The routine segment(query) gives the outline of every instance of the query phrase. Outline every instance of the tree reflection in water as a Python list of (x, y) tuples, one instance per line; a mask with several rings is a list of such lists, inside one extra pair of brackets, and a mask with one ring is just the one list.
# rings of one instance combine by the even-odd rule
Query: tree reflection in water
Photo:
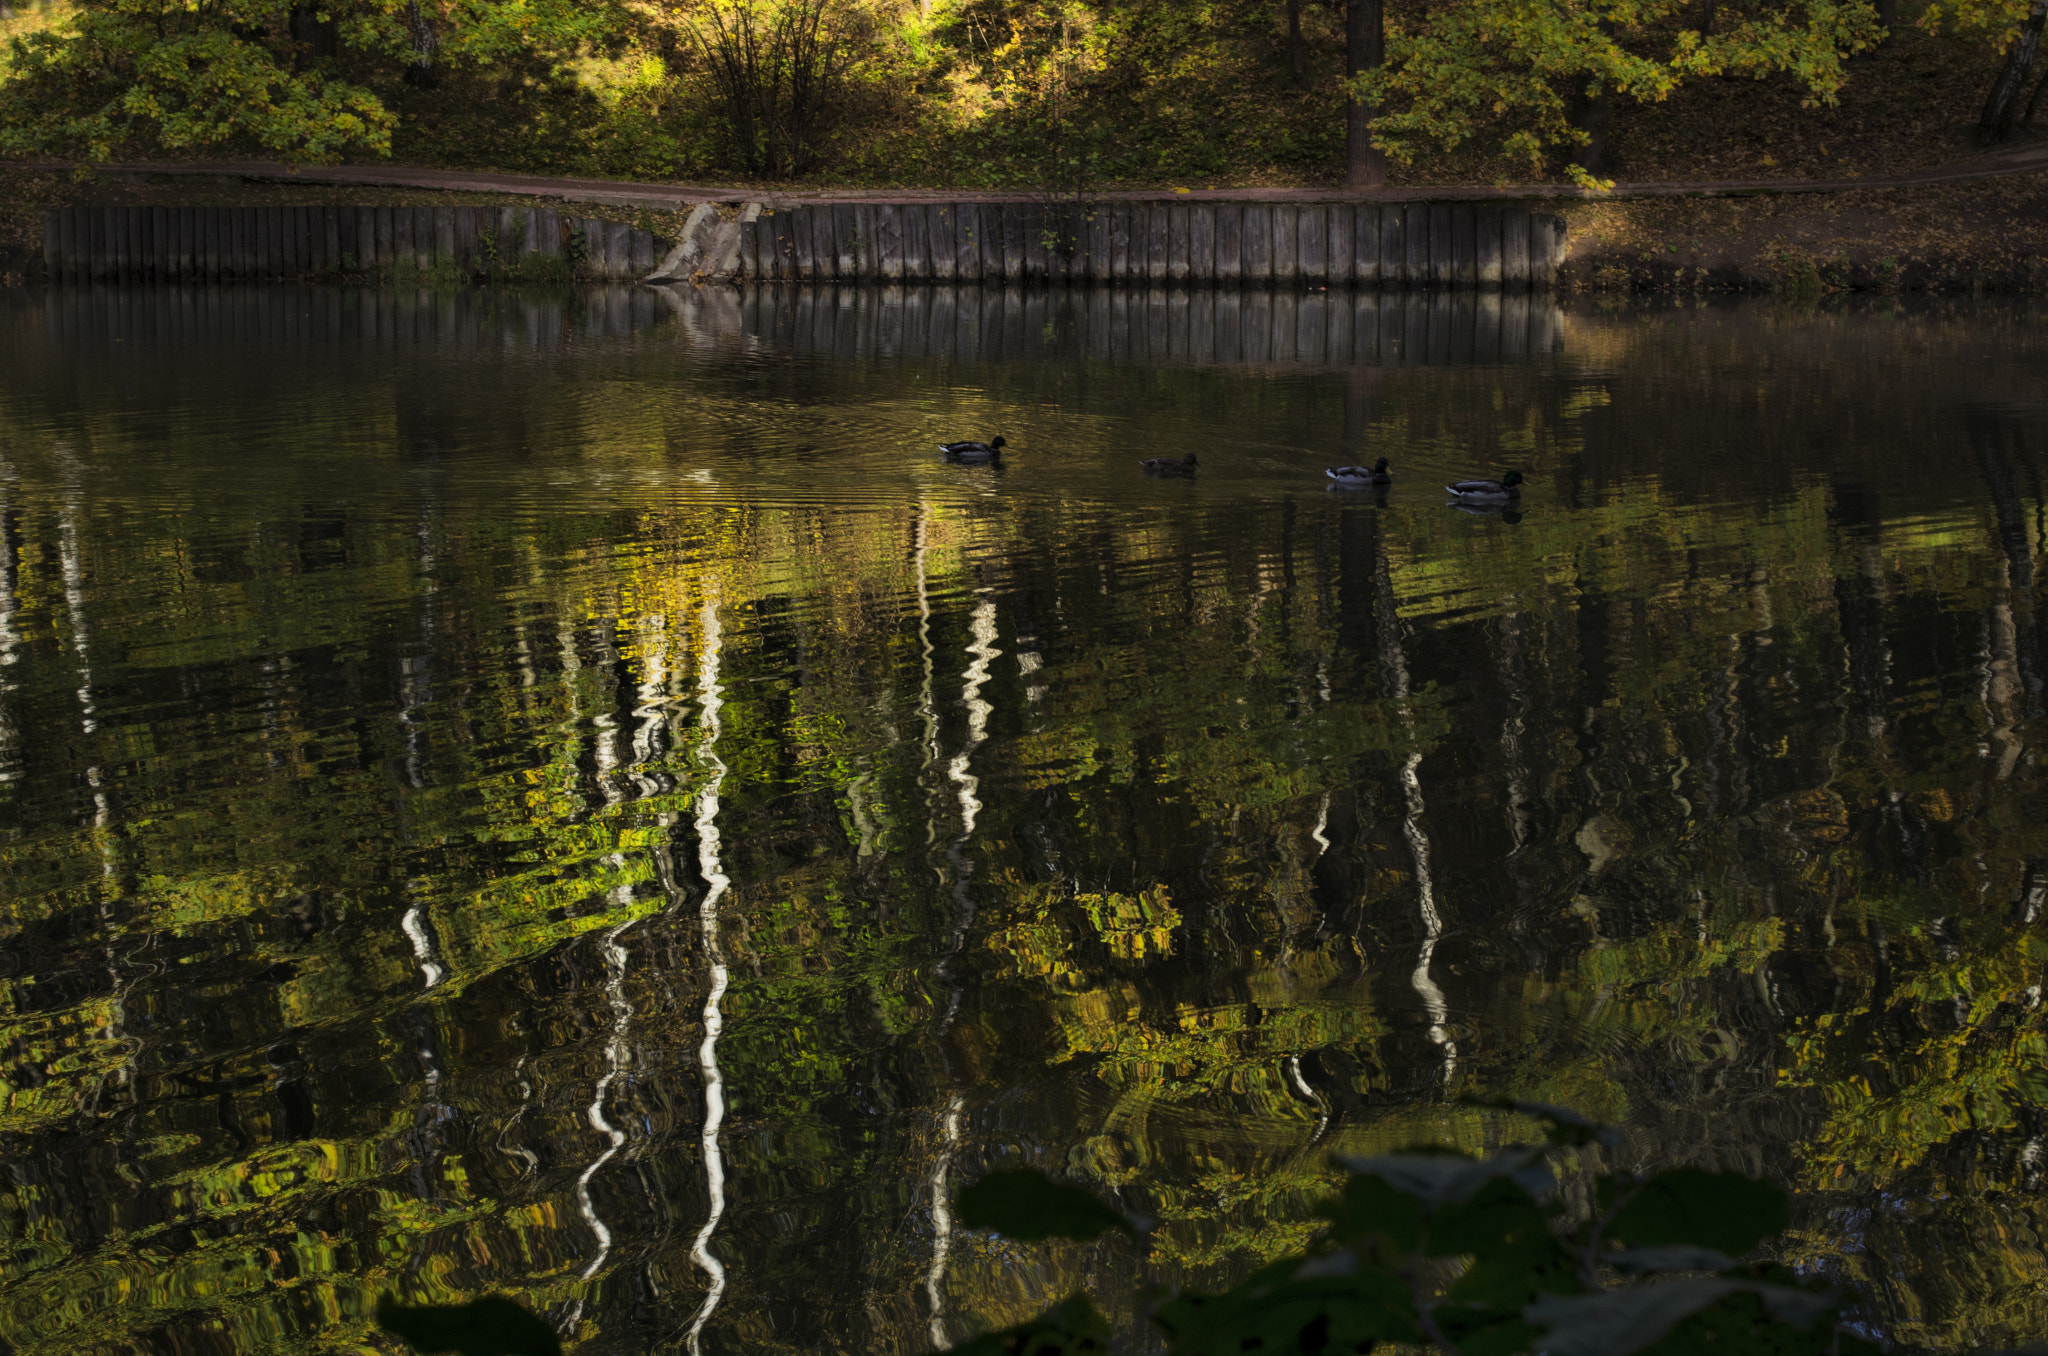
[[(591, 1350), (927, 1349), (1087, 1284), (1129, 1317), (1146, 1283), (1213, 1283), (1305, 1238), (1329, 1157), (1440, 1137), (1480, 1149), (1518, 1131), (1449, 1097), (1466, 1089), (1565, 1102), (1629, 1126), (1626, 1158), (1764, 1172), (1800, 1190), (1792, 1259), (1855, 1284), (1876, 1331), (1941, 1350), (2015, 1342), (2045, 1326), (2039, 1194), (2048, 1112), (2038, 555), (2044, 541), (2042, 327), (2025, 309), (1893, 302), (1828, 310), (1683, 304), (1564, 310), (1537, 298), (814, 289), (533, 296), (281, 290), (21, 293), (0, 297), (0, 875), (5, 875), (0, 1326), (17, 1351), (247, 1352), (361, 1340), (380, 1289), (422, 1300), (511, 1291)], [(1119, 1244), (1020, 1251), (956, 1230), (949, 1193), (999, 1162), (1073, 1175), (1162, 1222), (1149, 1260)], [(1426, 485), (1512, 464), (1531, 476), (1520, 522), (1447, 512)], [(942, 465), (922, 450), (955, 429), (1001, 428), (1019, 450), (1002, 471)], [(1395, 465), (1386, 497), (1325, 493), (1320, 468), (1374, 453)], [(1198, 481), (1145, 481), (1131, 448), (1201, 449)]]

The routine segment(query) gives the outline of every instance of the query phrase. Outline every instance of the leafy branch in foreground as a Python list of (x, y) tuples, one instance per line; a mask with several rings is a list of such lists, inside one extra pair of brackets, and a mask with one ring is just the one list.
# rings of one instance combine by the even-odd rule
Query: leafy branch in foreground
[[(1784, 1191), (1739, 1175), (1679, 1167), (1648, 1176), (1603, 1172), (1595, 1178), (1591, 1217), (1567, 1221), (1549, 1159), (1555, 1151), (1617, 1146), (1619, 1135), (1564, 1108), (1503, 1100), (1485, 1104), (1544, 1121), (1547, 1143), (1512, 1147), (1485, 1160), (1428, 1145), (1374, 1158), (1337, 1160), (1347, 1174), (1340, 1193), (1320, 1207), (1329, 1229), (1310, 1251), (1272, 1263), (1219, 1295), (1185, 1291), (1166, 1296), (1151, 1312), (1175, 1356), (1241, 1356), (1247, 1352), (1369, 1352), (1382, 1343), (1432, 1347), (1453, 1356), (1505, 1356), (1535, 1350), (1550, 1356), (1692, 1356), (1817, 1356), (1878, 1351), (1837, 1326), (1840, 1295), (1776, 1265), (1736, 1260), (1786, 1229), (1790, 1212)], [(1026, 1170), (999, 1174), (962, 1191), (961, 1220), (1023, 1241), (1058, 1236), (1088, 1241), (1114, 1229), (1143, 1233), (1133, 1221), (1079, 1191)], [(1024, 1325), (981, 1336), (952, 1350), (973, 1356), (1055, 1356), (1106, 1351), (1109, 1329), (1084, 1295), (1075, 1295)]]

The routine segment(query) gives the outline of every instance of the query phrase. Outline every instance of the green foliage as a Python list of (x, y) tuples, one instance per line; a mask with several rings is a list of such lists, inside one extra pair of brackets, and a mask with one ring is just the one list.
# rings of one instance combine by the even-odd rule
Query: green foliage
[[(1845, 59), (1881, 38), (1873, 7), (1858, 0), (1780, 0), (1744, 10), (1725, 30), (1706, 35), (1685, 24), (1694, 8), (1682, 0), (1559, 0), (1531, 5), (1512, 0), (1462, 0), (1389, 24), (1386, 65), (1358, 76), (1352, 86), (1360, 99), (1379, 108), (1373, 139), (1392, 157), (1410, 163), (1432, 149), (1450, 150), (1477, 138), (1542, 172), (1557, 151), (1574, 149), (1591, 141), (1578, 119), (1582, 98), (1616, 97), (1642, 103), (1661, 102), (1689, 77), (1792, 73), (1807, 87), (1809, 106), (1834, 103), (1845, 77)], [(1584, 185), (1600, 183), (1574, 166), (1572, 176)]]
[(404, 1306), (387, 1295), (378, 1300), (376, 1315), (379, 1326), (425, 1353), (456, 1352), (463, 1356), (559, 1356), (560, 1346), (556, 1333), (547, 1323), (510, 1299), (488, 1295), (459, 1306)]
[(1055, 1237), (1089, 1242), (1112, 1230), (1135, 1236), (1137, 1231), (1125, 1217), (1084, 1190), (1052, 1181), (1030, 1168), (990, 1174), (964, 1190), (959, 1199), (960, 1218), (967, 1227), (994, 1231), (1019, 1240), (1032, 1241)]
[(301, 162), (328, 163), (350, 154), (388, 155), (395, 119), (369, 89), (313, 71), (294, 71), (288, 52), (264, 40), (265, 25), (278, 19), (275, 7), (252, 0), (230, 0), (202, 8), (112, 0), (81, 9), (69, 25), (43, 29), (11, 43), (8, 78), (0, 86), (0, 150), (13, 154), (69, 153), (100, 162), (137, 143), (174, 151), (233, 148), (261, 150)]
[[(1484, 1104), (1544, 1121), (1547, 1143), (1512, 1147), (1485, 1159), (1426, 1145), (1387, 1155), (1338, 1161), (1348, 1174), (1339, 1195), (1322, 1207), (1330, 1228), (1305, 1252), (1273, 1262), (1222, 1294), (1175, 1293), (1152, 1311), (1176, 1356), (1221, 1356), (1249, 1351), (1368, 1352), (1383, 1343), (1427, 1346), (1460, 1356), (1508, 1356), (1538, 1348), (1553, 1356), (1683, 1356), (1706, 1352), (1769, 1356), (1875, 1351), (1835, 1327), (1838, 1294), (1772, 1265), (1741, 1266), (1727, 1254), (1747, 1251), (1786, 1228), (1789, 1202), (1781, 1189), (1736, 1175), (1676, 1167), (1647, 1178), (1601, 1172), (1591, 1183), (1599, 1208), (1590, 1218), (1566, 1219), (1550, 1159), (1561, 1150), (1584, 1151), (1619, 1144), (1616, 1133), (1562, 1107), (1498, 1100)], [(1084, 1194), (1024, 1171), (999, 1174), (962, 1191), (959, 1213), (971, 1227), (999, 1227), (1011, 1237), (1094, 1239), (1122, 1218)], [(1087, 1303), (1078, 1296), (1030, 1323), (955, 1349), (991, 1353), (1029, 1350), (1043, 1332), (1060, 1352)], [(1603, 1250), (1617, 1236), (1640, 1246), (1620, 1251)]]

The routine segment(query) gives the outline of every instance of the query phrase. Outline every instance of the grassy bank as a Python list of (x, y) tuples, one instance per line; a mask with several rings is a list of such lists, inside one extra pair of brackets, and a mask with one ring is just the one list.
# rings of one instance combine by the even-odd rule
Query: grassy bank
[(1564, 285), (1579, 291), (2008, 291), (2048, 294), (2048, 172), (1918, 188), (1852, 190), (1838, 193), (1595, 201), (1563, 200), (1548, 205), (1567, 221), (1569, 253)]

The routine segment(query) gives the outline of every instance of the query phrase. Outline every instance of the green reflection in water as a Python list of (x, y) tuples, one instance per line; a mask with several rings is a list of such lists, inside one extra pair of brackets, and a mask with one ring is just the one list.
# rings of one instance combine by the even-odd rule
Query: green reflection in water
[[(378, 1290), (446, 1301), (494, 1288), (519, 1294), (591, 1350), (924, 1349), (1088, 1283), (1129, 1315), (1145, 1283), (1214, 1280), (1304, 1238), (1327, 1155), (1443, 1136), (1480, 1148), (1518, 1129), (1446, 1098), (1479, 1089), (1568, 1102), (1631, 1127), (1624, 1158), (1762, 1171), (1799, 1188), (1797, 1256), (1856, 1283), (1877, 1331), (1941, 1349), (2020, 1340), (2044, 1327), (2038, 1186), (2044, 1139), (2042, 665), (2037, 605), (2047, 353), (2037, 313), (1989, 308), (1651, 308), (1592, 313), (1518, 301), (854, 291), (660, 294), (647, 289), (560, 299), (293, 291), (5, 296), (0, 504), (0, 938), (1, 1330), (19, 1351), (246, 1352), (362, 1345)], [(1019, 1161), (1077, 1176), (1164, 1220), (1157, 1253), (1006, 1246), (952, 1231), (947, 1193), (990, 1165)], [(1446, 509), (1434, 485), (1516, 466), (1531, 477), (1519, 521)], [(1016, 451), (1000, 469), (941, 465), (931, 444), (1003, 432)], [(1389, 455), (1389, 494), (1325, 492), (1323, 465)], [(1137, 458), (1199, 449), (1199, 478), (1146, 480)]]

